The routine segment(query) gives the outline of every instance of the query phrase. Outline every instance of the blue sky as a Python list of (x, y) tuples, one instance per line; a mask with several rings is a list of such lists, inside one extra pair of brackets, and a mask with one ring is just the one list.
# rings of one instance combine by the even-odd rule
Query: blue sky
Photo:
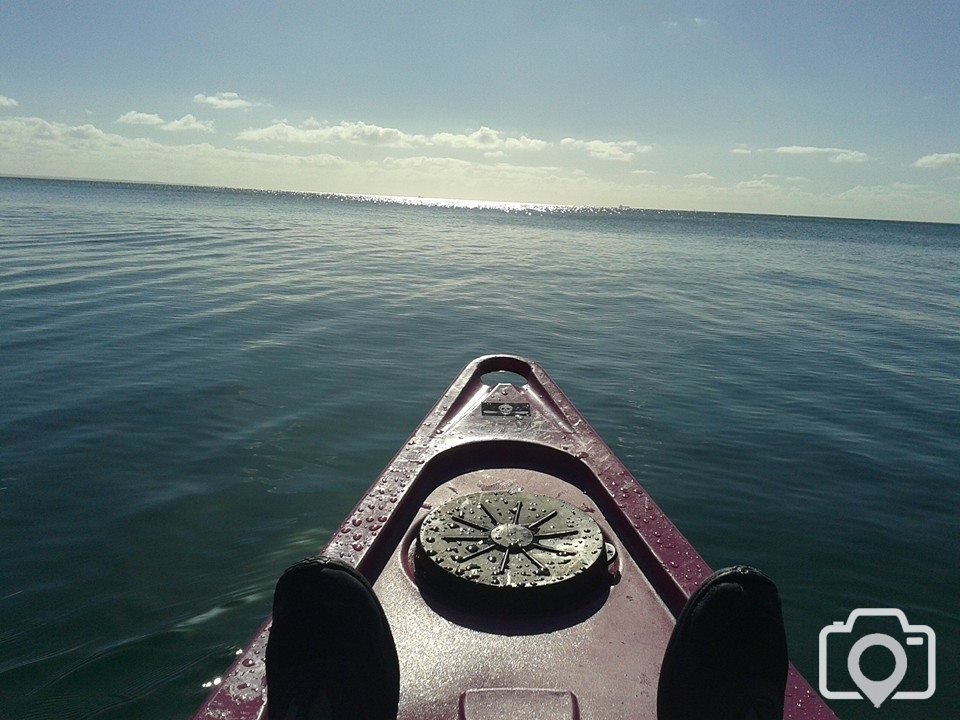
[(793, 3), (575, 2), (261, 2), (229, 3), (26, 2), (0, 2), (0, 173), (480, 200), (779, 213), (960, 222), (960, 3), (887, 2)]

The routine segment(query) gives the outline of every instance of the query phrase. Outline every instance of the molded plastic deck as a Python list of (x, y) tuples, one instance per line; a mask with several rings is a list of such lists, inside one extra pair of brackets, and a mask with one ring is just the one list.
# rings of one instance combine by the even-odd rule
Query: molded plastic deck
[[(656, 720), (656, 691), (661, 660), (676, 619), (687, 598), (712, 571), (539, 365), (513, 356), (484, 356), (468, 365), (365, 494), (321, 553), (351, 562), (373, 583), (393, 629), (401, 665), (400, 720), (564, 720)], [(430, 509), (461, 495), (485, 491), (530, 492), (565, 500), (592, 516), (617, 551), (612, 570), (615, 581), (608, 590), (551, 610), (525, 612), (514, 616), (472, 608), (423, 586), (415, 573), (414, 550), (419, 523)], [(194, 720), (249, 720), (265, 715), (264, 651), (270, 625), (267, 620), (198, 712)], [(791, 664), (786, 691), (784, 720), (836, 720), (834, 715)], [(501, 370), (523, 377), (524, 385), (485, 385), (482, 376)]]

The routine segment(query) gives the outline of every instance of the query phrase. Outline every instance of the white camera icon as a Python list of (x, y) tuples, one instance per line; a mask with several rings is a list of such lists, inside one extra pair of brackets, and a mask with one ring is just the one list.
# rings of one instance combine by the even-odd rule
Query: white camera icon
[[(819, 636), (819, 689), (823, 697), (830, 699), (861, 699), (865, 697), (877, 708), (888, 698), (907, 700), (927, 699), (934, 694), (936, 687), (935, 634), (931, 627), (923, 625), (911, 625), (902, 610), (893, 608), (860, 608), (852, 611), (846, 621), (836, 621), (821, 630)], [(925, 690), (895, 691), (907, 673), (907, 655), (903, 645), (890, 635), (879, 633), (865, 635), (857, 640), (850, 649), (847, 659), (847, 668), (850, 677), (861, 692), (851, 691), (831, 691), (828, 687), (828, 640), (831, 635), (852, 634), (857, 619), (863, 617), (891, 617), (897, 619), (903, 632), (905, 645), (926, 647), (927, 681)], [(865, 676), (860, 667), (860, 658), (867, 649), (875, 646), (882, 646), (889, 650), (894, 660), (894, 669), (890, 676), (883, 680), (873, 680)]]

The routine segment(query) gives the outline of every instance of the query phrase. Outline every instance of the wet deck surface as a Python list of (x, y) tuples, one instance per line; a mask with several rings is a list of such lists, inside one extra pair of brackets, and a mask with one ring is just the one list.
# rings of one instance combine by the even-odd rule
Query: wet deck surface
[[(619, 545), (606, 519), (584, 493), (555, 476), (530, 470), (500, 469), (472, 472), (453, 479), (434, 491), (374, 585), (391, 622), (401, 663), (401, 720), (420, 718), (482, 720), (489, 717), (572, 718), (587, 717), (602, 720), (617, 718), (655, 719), (656, 691), (660, 662), (675, 620), (623, 546)], [(492, 490), (530, 492), (564, 501), (588, 513), (618, 550), (614, 563), (620, 579), (605, 592), (588, 594), (539, 613), (535, 605), (512, 618), (504, 613), (487, 613), (464, 602), (446, 602), (420, 593), (413, 555), (417, 524), (431, 509), (459, 496)]]
[[(322, 552), (356, 566), (374, 585), (392, 625), (401, 665), (400, 720), (499, 720), (510, 717), (531, 720), (654, 720), (660, 663), (677, 615), (688, 597), (710, 573), (709, 567), (539, 365), (511, 356), (485, 356), (468, 365), (357, 504)], [(434, 507), (475, 492), (528, 492), (565, 501), (592, 518), (615, 549), (614, 582), (558, 605), (511, 614), (473, 605), (427, 587), (415, 570), (415, 540), (421, 521)], [(269, 632), (267, 620), (198, 713), (196, 720), (249, 720), (263, 716), (267, 691), (264, 679), (263, 652)], [(784, 715), (785, 720), (836, 720), (829, 709), (791, 665), (787, 681)], [(484, 383), (486, 373), (515, 373), (521, 382)]]

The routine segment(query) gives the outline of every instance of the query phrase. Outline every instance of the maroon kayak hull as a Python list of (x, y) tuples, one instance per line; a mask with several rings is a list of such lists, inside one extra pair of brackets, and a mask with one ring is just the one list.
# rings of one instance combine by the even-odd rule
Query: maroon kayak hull
[[(321, 553), (352, 563), (372, 582), (393, 628), (401, 665), (400, 720), (491, 720), (510, 717), (655, 720), (659, 666), (678, 612), (711, 570), (539, 365), (516, 357), (487, 355), (469, 364), (366, 493)], [(494, 611), (450, 598), (425, 584), (417, 562), (417, 536), (424, 518), (433, 509), (477, 493), (526, 494), (562, 501), (595, 521), (610, 547), (609, 584), (598, 591), (542, 608), (535, 602), (524, 612)], [(264, 650), (270, 627), (267, 620), (205, 702), (195, 720), (265, 717)], [(836, 717), (791, 665), (787, 685), (784, 719), (810, 720)], [(500, 371), (522, 376), (523, 385), (483, 383), (483, 375)]]

